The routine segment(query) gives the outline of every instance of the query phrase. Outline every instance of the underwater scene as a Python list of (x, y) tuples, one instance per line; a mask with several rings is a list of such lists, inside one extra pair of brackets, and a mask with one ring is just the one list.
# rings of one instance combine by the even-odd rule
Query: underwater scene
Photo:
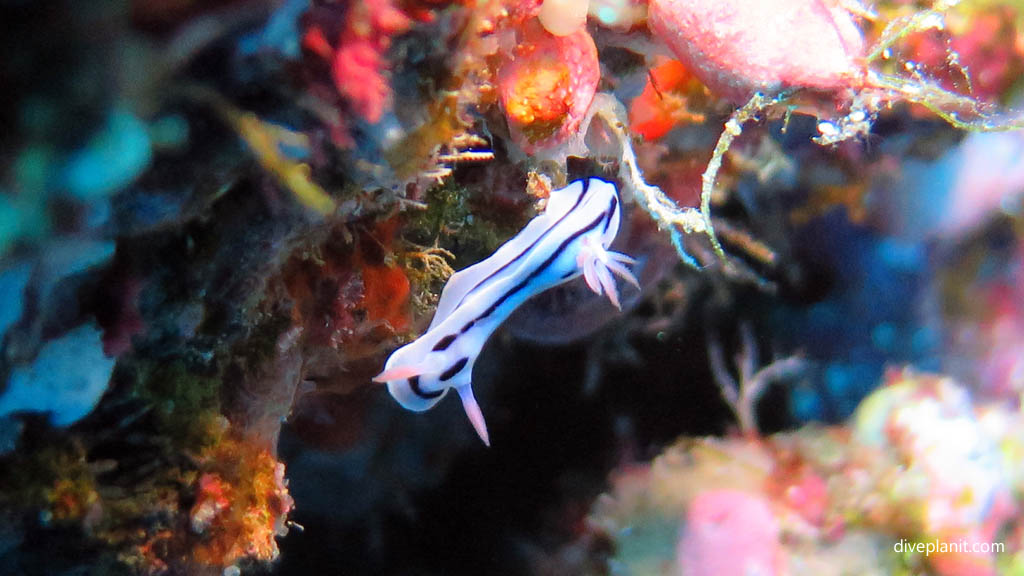
[(0, 575), (107, 576), (484, 576), (1024, 576), (1024, 2), (1018, 0), (190, 0), (0, 0), (0, 537)]

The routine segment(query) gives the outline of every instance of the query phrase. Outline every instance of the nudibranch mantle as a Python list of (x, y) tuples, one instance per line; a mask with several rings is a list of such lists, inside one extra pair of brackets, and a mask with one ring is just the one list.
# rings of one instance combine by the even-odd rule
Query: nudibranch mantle
[(599, 295), (606, 294), (614, 306), (619, 307), (618, 291), (613, 274), (637, 286), (637, 280), (627, 267), (636, 262), (626, 255), (608, 250), (618, 232), (621, 216), (621, 201), (614, 184), (593, 177), (551, 192), (545, 212), (532, 220), (521, 232), (504, 244), (490, 257), (453, 275), (444, 287), (435, 315), (426, 332), (418, 339), (395, 351), (387, 361), (383, 372), (373, 379), (377, 382), (385, 382), (391, 395), (406, 409), (423, 412), (438, 403), (452, 387), (459, 395), (468, 418), (484, 443), (490, 445), (484, 418), (471, 388), (472, 370), (478, 355), (488, 338), (512, 312), (532, 296), (582, 275), (591, 289)]

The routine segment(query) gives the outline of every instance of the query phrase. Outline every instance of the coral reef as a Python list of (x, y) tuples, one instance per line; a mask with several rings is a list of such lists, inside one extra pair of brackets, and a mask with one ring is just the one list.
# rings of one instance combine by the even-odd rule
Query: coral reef
[[(2, 3), (0, 139), (0, 518), (0, 572), (7, 574), (768, 574), (1019, 574), (1023, 568), (1021, 395), (1024, 390), (1024, 174), (1021, 103), (1024, 39), (1021, 3), (992, 0), (917, 2), (678, 0), (178, 0)], [(424, 415), (403, 411), (373, 379), (387, 364), (395, 387), (427, 401), (468, 380), (488, 417), (486, 450), (451, 401)], [(430, 382), (416, 359), (390, 366), (388, 357), (415, 342), (447, 363)], [(572, 182), (597, 182), (606, 204), (578, 223)], [(421, 338), (479, 288), (460, 326)], [(1001, 544), (999, 551), (938, 550), (940, 543)], [(443, 301), (444, 288), (475, 279), (457, 303)], [(459, 341), (487, 316), (495, 323)]]

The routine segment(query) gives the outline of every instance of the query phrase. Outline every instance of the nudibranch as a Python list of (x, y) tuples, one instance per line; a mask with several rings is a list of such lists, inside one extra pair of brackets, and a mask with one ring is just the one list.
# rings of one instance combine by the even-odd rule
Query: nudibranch
[(582, 275), (594, 293), (607, 295), (612, 304), (619, 308), (618, 290), (614, 274), (639, 288), (638, 282), (628, 267), (636, 263), (630, 256), (608, 250), (618, 232), (621, 216), (621, 201), (614, 184), (595, 178), (577, 181), (551, 193), (544, 213), (536, 217), (518, 234), (499, 248), (492, 256), (453, 275), (443, 289), (434, 318), (425, 333), (417, 340), (395, 351), (374, 381), (386, 384), (391, 395), (407, 410), (424, 411), (436, 405), (450, 389), (454, 388), (472, 425), (485, 444), (490, 445), (486, 424), (471, 387), (472, 371), (477, 357), (488, 338), (512, 312), (532, 296)]

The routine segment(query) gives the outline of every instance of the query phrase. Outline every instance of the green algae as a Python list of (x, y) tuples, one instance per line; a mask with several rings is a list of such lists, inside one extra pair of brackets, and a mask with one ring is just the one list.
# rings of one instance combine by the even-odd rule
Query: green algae
[(412, 303), (417, 316), (431, 314), (445, 282), (455, 270), (463, 269), (486, 258), (521, 228), (523, 214), (495, 215), (486, 210), (478, 209), (486, 198), (480, 198), (469, 189), (450, 180), (429, 190), (424, 199), (426, 208), (409, 216), (404, 228), (403, 237), (410, 246), (400, 256), (399, 261), (412, 285)]
[(0, 501), (4, 508), (31, 509), (42, 509), (41, 519), (44, 524), (54, 521), (74, 521), (84, 515), (90, 505), (96, 501), (96, 482), (86, 460), (84, 448), (78, 442), (67, 440), (41, 446), (36, 449), (19, 451), (17, 455), (4, 465), (4, 472), (0, 476)]
[(218, 420), (220, 416), (220, 377), (206, 376), (190, 371), (182, 360), (167, 363), (155, 364), (142, 369), (135, 390), (136, 397), (153, 407), (158, 433), (169, 438), (173, 447), (178, 449), (192, 451), (214, 443), (219, 439)]
[(453, 181), (448, 181), (430, 189), (425, 198), (426, 209), (411, 216), (405, 228), (407, 239), (422, 245), (436, 245), (446, 249), (455, 255), (455, 267), (460, 269), (486, 258), (521, 228), (521, 218), (518, 214), (503, 218), (484, 213), (475, 206), (485, 198), (477, 198), (473, 192)]
[(231, 356), (234, 360), (244, 359), (247, 368), (254, 369), (273, 360), (279, 352), (278, 342), (282, 334), (292, 326), (292, 319), (288, 310), (276, 310), (268, 313), (259, 313), (254, 322), (248, 338), (237, 345)]

